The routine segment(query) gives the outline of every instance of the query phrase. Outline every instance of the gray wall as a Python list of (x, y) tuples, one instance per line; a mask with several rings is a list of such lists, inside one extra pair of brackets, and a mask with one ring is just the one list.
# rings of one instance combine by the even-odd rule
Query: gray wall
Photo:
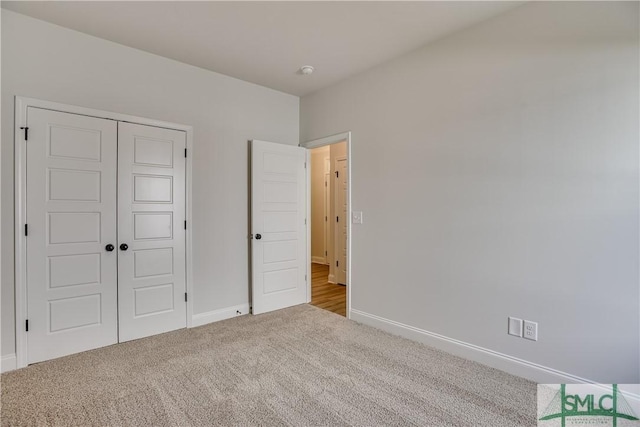
[(14, 353), (13, 205), (13, 96), (18, 95), (175, 122), (194, 126), (193, 173), (193, 213), (194, 314), (248, 303), (248, 268), (247, 174), (248, 139), (257, 139), (293, 144), (298, 144), (299, 101), (296, 97), (99, 39), (7, 11), (2, 9), (2, 169), (2, 254), (1, 267), (2, 327), (1, 353), (5, 355)]
[[(640, 383), (639, 230), (639, 23), (638, 2), (533, 2), (301, 99), (301, 140), (309, 140), (348, 130), (352, 130), (352, 209), (364, 211), (364, 224), (353, 226), (352, 304), (355, 309), (600, 382)], [(539, 341), (534, 342), (506, 335), (507, 315), (539, 322)]]

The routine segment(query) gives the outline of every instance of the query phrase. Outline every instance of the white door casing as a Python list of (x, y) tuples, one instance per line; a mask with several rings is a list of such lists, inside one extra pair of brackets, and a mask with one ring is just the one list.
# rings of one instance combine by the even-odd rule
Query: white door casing
[(347, 274), (347, 239), (348, 231), (347, 226), (348, 222), (347, 189), (347, 157), (340, 157), (335, 159), (336, 182), (335, 191), (335, 211), (337, 219), (335, 229), (335, 248), (334, 252), (336, 261), (335, 278), (336, 282), (340, 284), (346, 284)]
[(28, 240), (26, 246), (26, 259), (27, 317), (29, 324), (27, 339), (28, 354), (27, 363), (33, 363), (116, 343), (117, 339), (117, 251), (107, 251), (106, 244), (116, 245), (116, 179), (117, 125), (114, 121), (29, 107), (27, 111), (28, 140), (26, 144), (27, 170), (26, 223), (28, 227)]
[(118, 279), (119, 335), (120, 342), (186, 327), (185, 226), (185, 158), (186, 132), (129, 123), (119, 122), (118, 127), (118, 250), (119, 256)]
[(251, 145), (251, 232), (253, 237), (251, 241), (252, 259), (252, 314), (259, 314), (307, 302), (307, 228), (306, 224), (307, 194), (305, 163), (307, 154), (305, 148), (254, 140)]

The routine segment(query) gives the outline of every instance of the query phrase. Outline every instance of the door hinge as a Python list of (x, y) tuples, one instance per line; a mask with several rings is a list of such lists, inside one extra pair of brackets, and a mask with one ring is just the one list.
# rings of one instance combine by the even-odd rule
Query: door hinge
[(187, 150), (185, 147), (184, 152), (184, 157), (187, 158)]
[(188, 299), (188, 296), (186, 295), (188, 295), (186, 291), (184, 295), (185, 301), (186, 303)]
[(339, 218), (340, 217), (336, 216), (336, 222), (339, 222)]
[(328, 256), (328, 251), (325, 251), (325, 256)]
[(29, 128), (27, 127), (20, 127), (21, 130), (24, 130), (24, 138), (26, 142), (28, 139), (28, 132)]
[(306, 226), (307, 222), (307, 220), (305, 217), (305, 222), (304, 222)]
[(339, 267), (339, 261), (336, 261), (336, 267)]
[(184, 224), (184, 228), (186, 231), (187, 227), (187, 222), (185, 219)]
[(25, 236), (28, 236), (28, 224), (25, 224), (24, 229)]
[(304, 166), (305, 170), (307, 168), (307, 164), (305, 161)]
[(25, 324), (25, 329), (27, 333), (29, 330), (29, 321), (30, 320), (26, 319)]
[(325, 221), (328, 221), (328, 217), (326, 215), (325, 217)]
[(305, 282), (307, 282), (307, 274), (305, 274)]
[(337, 179), (339, 176), (339, 171), (335, 171), (336, 177)]
[(327, 182), (325, 180), (325, 187), (327, 187)]

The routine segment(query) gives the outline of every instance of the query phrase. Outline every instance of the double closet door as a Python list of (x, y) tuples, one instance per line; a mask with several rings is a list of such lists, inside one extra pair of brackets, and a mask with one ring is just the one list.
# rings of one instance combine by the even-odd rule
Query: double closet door
[(28, 364), (181, 328), (186, 327), (185, 212), (185, 132), (30, 107), (27, 112), (28, 139), (27, 144), (26, 220), (27, 315), (28, 321), (27, 344)]

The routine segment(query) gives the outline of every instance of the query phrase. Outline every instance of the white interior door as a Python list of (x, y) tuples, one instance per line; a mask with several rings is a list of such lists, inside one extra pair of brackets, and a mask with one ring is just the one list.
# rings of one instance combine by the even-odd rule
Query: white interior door
[(299, 147), (253, 140), (252, 145), (251, 185), (252, 215), (251, 221), (253, 238), (251, 243), (252, 251), (252, 314), (259, 314), (307, 302), (306, 267), (307, 234), (306, 229), (306, 178), (305, 169), (306, 149)]
[(185, 160), (186, 132), (121, 122), (118, 126), (118, 248), (119, 257), (118, 278), (119, 338), (121, 342), (186, 327), (185, 206)]
[(28, 227), (26, 242), (28, 331), (27, 336), (28, 364), (103, 346), (117, 343), (117, 251), (106, 245), (116, 245), (116, 180), (117, 124), (113, 121), (29, 107), (27, 113), (28, 131), (27, 152), (26, 223)]
[(347, 223), (348, 219), (347, 204), (347, 161), (346, 157), (340, 157), (335, 160), (336, 180), (335, 209), (337, 220), (335, 231), (335, 255), (336, 259), (335, 280), (340, 284), (346, 284), (347, 248)]
[[(330, 246), (329, 248), (330, 236), (330, 225), (329, 221), (330, 211), (330, 184), (329, 186), (331, 176), (330, 172), (330, 168), (325, 167), (325, 170), (329, 169), (324, 176), (324, 204), (323, 209), (324, 221), (323, 225), (324, 253), (324, 258), (325, 264), (329, 264), (330, 257), (329, 254)], [(331, 163), (328, 159), (326, 163)]]

